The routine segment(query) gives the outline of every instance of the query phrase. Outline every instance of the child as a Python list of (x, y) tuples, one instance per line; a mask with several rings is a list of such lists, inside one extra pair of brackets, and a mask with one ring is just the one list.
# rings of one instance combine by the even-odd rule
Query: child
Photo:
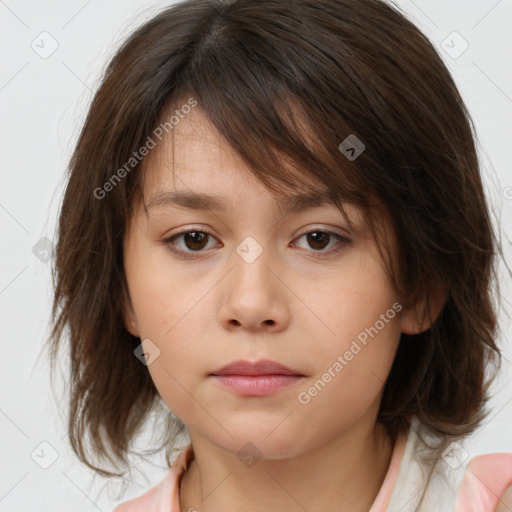
[(72, 447), (82, 462), (104, 475), (117, 475), (96, 464), (94, 456), (125, 467), (132, 442), (150, 413), (163, 401), (170, 412), (164, 446), (169, 464), (179, 433), (187, 432), (191, 440), (159, 484), (139, 498), (118, 506), (114, 511), (216, 511), (486, 512), (511, 509), (512, 454), (486, 454), (469, 461), (462, 440), (485, 423), (490, 374), (499, 367), (493, 288), (495, 241), (480, 176), (469, 115), (446, 67), (428, 40), (399, 12), (380, 0), (187, 0), (170, 7), (135, 31), (113, 58), (91, 106), (70, 165), (70, 175), (61, 210), (55, 265), (52, 354), (55, 359), (66, 326), (69, 330), (71, 368), (69, 425)]

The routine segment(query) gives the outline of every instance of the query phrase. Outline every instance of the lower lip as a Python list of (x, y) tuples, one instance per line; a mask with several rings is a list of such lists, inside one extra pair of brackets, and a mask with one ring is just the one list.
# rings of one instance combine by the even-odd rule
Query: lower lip
[(298, 375), (292, 375), (275, 374), (271, 375), (258, 375), (254, 376), (240, 375), (214, 375), (215, 378), (224, 386), (229, 388), (239, 395), (246, 396), (265, 396), (270, 395), (284, 388), (294, 384), (299, 381), (302, 377)]

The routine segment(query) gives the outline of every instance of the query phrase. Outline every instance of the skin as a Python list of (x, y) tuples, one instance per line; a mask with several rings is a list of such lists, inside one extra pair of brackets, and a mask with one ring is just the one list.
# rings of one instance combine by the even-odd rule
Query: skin
[[(140, 205), (131, 221), (124, 242), (124, 261), (131, 302), (126, 308), (125, 327), (142, 340), (149, 339), (161, 352), (147, 368), (164, 402), (188, 427), (195, 457), (180, 484), (180, 510), (221, 511), (368, 511), (386, 474), (393, 446), (376, 419), (385, 381), (394, 358), (402, 332), (415, 333), (428, 327), (417, 323), (415, 310), (402, 310), (305, 406), (298, 401), (298, 393), (309, 388), (346, 352), (357, 335), (375, 323), (396, 302), (400, 303), (360, 211), (347, 205), (351, 228), (335, 205), (325, 205), (284, 215), (276, 195), (260, 183), (196, 108), (145, 159), (144, 197), (147, 205), (162, 190), (190, 190), (221, 196), (226, 211), (197, 210), (169, 205), (144, 211)], [(268, 397), (241, 397), (224, 388), (208, 374), (237, 359), (276, 361), (305, 375), (298, 382)], [(248, 235), (254, 238), (264, 251), (250, 264), (235, 251)], [(242, 464), (236, 454), (248, 441), (258, 448), (262, 458), (250, 468)], [(322, 250), (303, 234), (318, 231), (336, 233), (351, 240), (341, 246), (334, 234)], [(181, 231), (207, 231), (212, 235), (196, 246), (183, 236), (167, 243), (163, 240)], [(194, 259), (183, 259), (170, 248), (193, 254)], [(396, 242), (389, 225), (386, 232), (392, 247)]]

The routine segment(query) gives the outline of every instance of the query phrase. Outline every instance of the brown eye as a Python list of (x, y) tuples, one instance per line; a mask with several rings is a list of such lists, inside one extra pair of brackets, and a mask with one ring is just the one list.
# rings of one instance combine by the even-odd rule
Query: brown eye
[(311, 232), (306, 234), (308, 244), (315, 250), (321, 250), (325, 248), (328, 244), (330, 240), (330, 234), (324, 232), (317, 231)]
[(199, 250), (204, 248), (208, 239), (208, 234), (203, 232), (195, 231), (184, 234), (183, 240), (187, 248), (191, 250)]
[(207, 246), (210, 239), (216, 240), (211, 234), (207, 232), (197, 230), (191, 230), (178, 233), (164, 240), (164, 244), (167, 245), (172, 252), (183, 255), (183, 257), (192, 257), (196, 253), (200, 254)]
[[(308, 247), (301, 247), (307, 249), (313, 249), (313, 252), (318, 252), (324, 254), (328, 254), (332, 252), (335, 252), (343, 247), (350, 240), (336, 233), (317, 230), (319, 231), (311, 231), (300, 236), (298, 239), (305, 239)], [(335, 247), (325, 250), (323, 250), (330, 245)]]
[[(193, 258), (200, 257), (202, 253), (208, 253), (206, 249), (212, 249), (214, 245), (207, 246), (210, 241), (218, 242), (216, 238), (208, 232), (197, 230), (188, 230), (173, 235), (162, 242), (174, 253), (183, 258)], [(336, 233), (328, 231), (317, 230), (305, 233), (297, 239), (305, 239), (307, 243), (307, 247), (300, 247), (314, 253), (318, 253), (318, 256), (326, 256), (342, 249), (351, 240)]]

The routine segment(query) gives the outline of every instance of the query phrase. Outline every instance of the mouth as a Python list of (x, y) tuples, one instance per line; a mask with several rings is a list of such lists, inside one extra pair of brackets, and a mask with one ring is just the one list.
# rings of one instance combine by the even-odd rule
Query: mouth
[(256, 362), (252, 362), (240, 360), (231, 363), (215, 371), (209, 375), (225, 388), (241, 396), (265, 396), (273, 394), (282, 389), (290, 386), (304, 379), (306, 376), (300, 372), (286, 367), (276, 362), (268, 360), (261, 360)]

